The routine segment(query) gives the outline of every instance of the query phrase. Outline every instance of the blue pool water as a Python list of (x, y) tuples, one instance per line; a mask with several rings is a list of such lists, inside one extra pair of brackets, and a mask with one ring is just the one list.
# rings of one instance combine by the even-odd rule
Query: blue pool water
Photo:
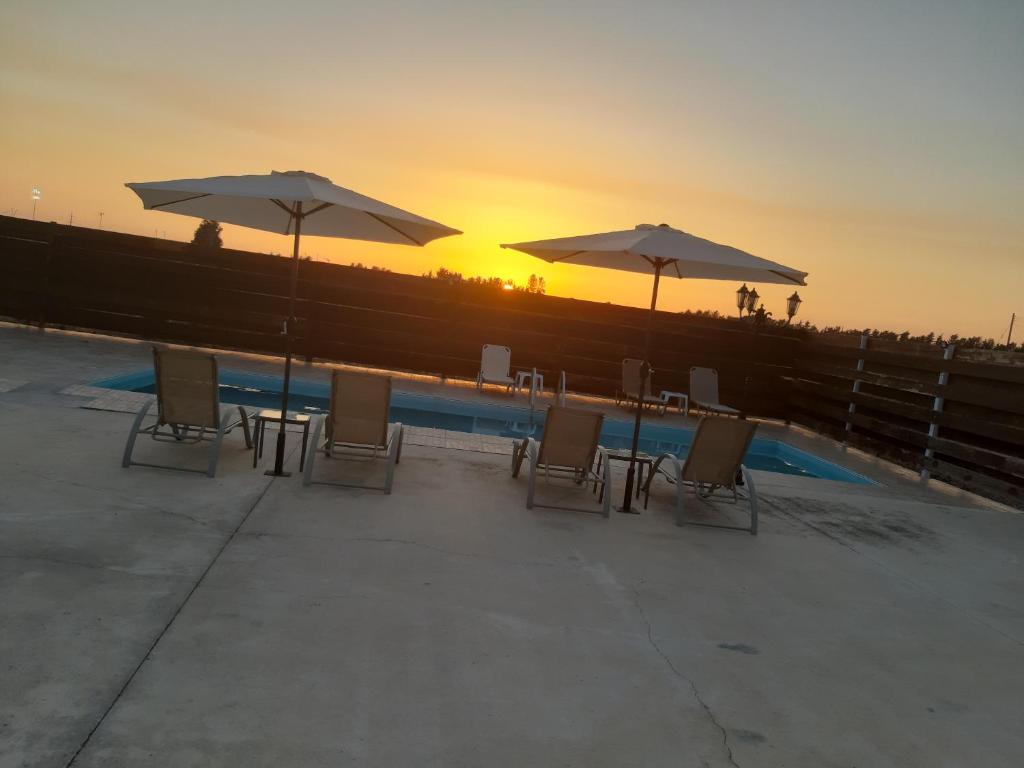
[[(393, 392), (389, 419), (407, 425), (518, 438), (528, 436), (541, 437), (544, 418), (544, 408), (531, 414), (528, 408), (513, 405), (505, 406), (403, 392)], [(873, 484), (866, 478), (778, 440), (754, 438), (744, 462), (749, 468), (787, 474), (865, 484)], [(281, 378), (223, 370), (219, 372), (221, 402), (259, 408), (278, 408), (280, 403)], [(683, 458), (688, 451), (695, 433), (691, 430), (645, 423), (641, 430), (640, 450), (653, 455), (669, 452)], [(314, 413), (324, 412), (329, 404), (329, 384), (292, 378), (289, 399), (289, 408)], [(94, 386), (139, 392), (155, 392), (152, 369), (95, 382)], [(600, 444), (613, 449), (630, 448), (633, 421), (605, 418)]]

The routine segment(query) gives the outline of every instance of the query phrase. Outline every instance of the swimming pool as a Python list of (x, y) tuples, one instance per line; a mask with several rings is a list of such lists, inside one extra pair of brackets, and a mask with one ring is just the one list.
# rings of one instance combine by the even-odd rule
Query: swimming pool
[[(498, 405), (414, 393), (395, 391), (392, 395), (390, 419), (405, 425), (516, 438), (541, 435), (545, 408), (532, 413), (529, 409), (516, 405)], [(778, 440), (754, 438), (744, 462), (749, 468), (786, 474), (864, 484), (874, 484), (869, 479)], [(221, 369), (219, 373), (221, 402), (259, 408), (279, 408), (280, 402), (281, 378)], [(640, 450), (653, 455), (669, 452), (681, 457), (687, 453), (693, 439), (694, 431), (645, 422), (641, 430)], [(289, 399), (289, 408), (314, 413), (324, 412), (328, 405), (330, 388), (328, 383), (292, 378)], [(152, 369), (97, 381), (92, 386), (148, 393), (156, 391)], [(601, 444), (612, 449), (628, 449), (631, 444), (633, 421), (605, 418), (601, 436)]]

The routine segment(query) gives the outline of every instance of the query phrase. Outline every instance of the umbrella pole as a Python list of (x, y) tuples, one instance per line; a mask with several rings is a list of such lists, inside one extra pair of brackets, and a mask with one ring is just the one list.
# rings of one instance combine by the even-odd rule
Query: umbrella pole
[(664, 263), (660, 260), (654, 260), (655, 273), (650, 310), (647, 321), (645, 335), (644, 358), (641, 367), (637, 406), (631, 449), (630, 461), (627, 471), (623, 503), (620, 513), (635, 513), (631, 507), (634, 485), (636, 460), (638, 452), (642, 416), (643, 402), (651, 372), (650, 362), (652, 327), (655, 314), (660, 276)]
[(297, 289), (301, 222), (303, 217), (301, 200), (299, 201), (293, 214), (294, 226), (294, 241), (290, 280), (289, 308), (285, 328), (285, 366), (282, 391), (280, 427), (277, 440), (274, 469), (265, 474), (277, 476), (287, 476), (291, 474), (283, 470), (286, 439), (285, 433), (287, 415), (292, 354), (292, 333), (295, 320), (295, 305)]

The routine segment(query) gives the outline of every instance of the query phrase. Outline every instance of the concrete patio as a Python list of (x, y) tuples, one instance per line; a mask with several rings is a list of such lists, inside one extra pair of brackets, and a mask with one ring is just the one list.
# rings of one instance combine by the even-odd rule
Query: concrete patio
[[(765, 766), (1019, 766), (1024, 760), (1024, 516), (933, 482), (922, 485), (907, 473), (797, 429), (765, 424), (761, 430), (870, 476), (881, 484), (869, 487), (756, 472), (764, 509), (760, 536), (673, 525), (664, 488), (641, 516), (599, 516), (524, 507), (525, 481), (510, 478), (507, 454), (478, 445), (408, 444), (391, 494), (303, 485), (298, 477), (272, 479), (255, 470), (238, 434), (226, 439), (217, 478), (119, 465), (130, 414), (89, 408), (96, 394), (67, 388), (150, 365), (145, 344), (6, 325), (0, 336), (0, 766)], [(273, 370), (274, 362), (224, 353), (225, 366)], [(540, 487), (540, 501), (580, 496), (578, 489)], [(397, 388), (439, 388), (428, 380), (402, 380)]]

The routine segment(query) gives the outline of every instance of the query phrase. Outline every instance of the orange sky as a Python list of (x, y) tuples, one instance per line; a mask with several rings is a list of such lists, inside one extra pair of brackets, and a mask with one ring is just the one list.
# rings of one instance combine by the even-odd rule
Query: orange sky
[[(78, 223), (123, 231), (188, 239), (197, 221), (144, 210), (122, 182), (301, 168), (467, 232), (420, 249), (308, 238), (303, 251), (319, 258), (381, 265), (416, 274), (442, 265), (467, 273), (524, 280), (532, 272), (545, 276), (550, 293), (641, 305), (649, 302), (650, 280), (644, 276), (549, 264), (498, 248), (498, 243), (588, 233), (662, 222), (810, 272), (800, 317), (818, 323), (995, 336), (1004, 333), (1011, 311), (1024, 312), (1024, 9), (1013, 2), (957, 11), (923, 0), (877, 8), (793, 4), (769, 14), (760, 3), (682, 7), (672, 3), (519, 3), (513, 8), (485, 3), (302, 3), (298, 9), (258, 1), (237, 9), (182, 2), (158, 12), (150, 4), (17, 2), (0, 8), (1, 211), (29, 215), (31, 186), (43, 189), (37, 217)], [(669, 281), (662, 290), (660, 308), (734, 311), (732, 283)], [(226, 226), (225, 242), (231, 247), (290, 252), (286, 238)], [(782, 317), (790, 287), (757, 286), (769, 310)]]

